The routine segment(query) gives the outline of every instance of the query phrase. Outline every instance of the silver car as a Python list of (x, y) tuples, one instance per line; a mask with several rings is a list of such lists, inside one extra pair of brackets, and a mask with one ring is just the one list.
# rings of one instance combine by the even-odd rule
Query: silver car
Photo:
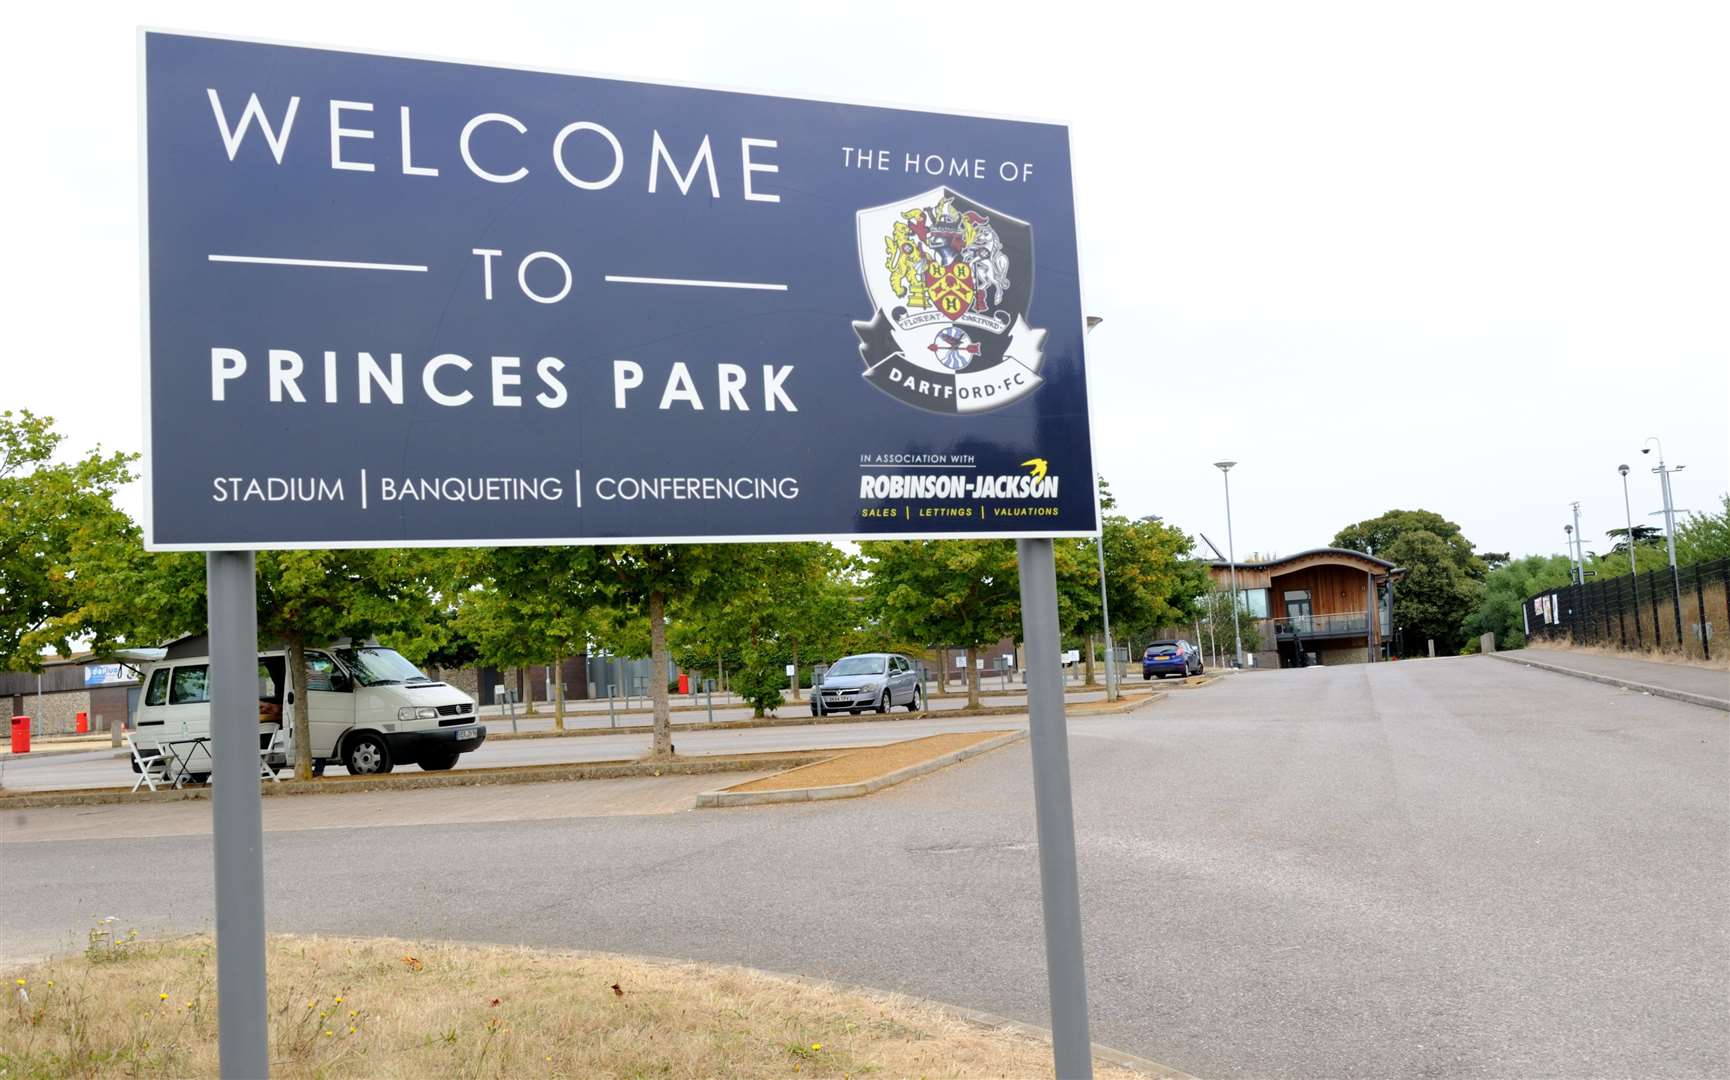
[(869, 708), (883, 714), (900, 704), (915, 712), (922, 710), (925, 702), (918, 668), (904, 655), (887, 653), (870, 653), (844, 657), (829, 668), (811, 701), (812, 715), (845, 712), (856, 715)]

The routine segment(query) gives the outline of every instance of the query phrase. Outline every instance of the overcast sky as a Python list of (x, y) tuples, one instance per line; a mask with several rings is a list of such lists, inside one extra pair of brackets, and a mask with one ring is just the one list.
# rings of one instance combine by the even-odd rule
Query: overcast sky
[(1730, 485), (1730, 257), (1730, 151), (1724, 124), (1730, 95), (1723, 5), (1036, 5), (821, 5), (531, 4), (286, 4), (26, 5), (11, 12), (0, 72), (8, 102), (6, 324), (13, 343), (0, 380), (0, 408), (26, 407), (55, 416), (75, 447), (141, 448), (134, 19), (152, 26), (1069, 122), (1074, 134), (1086, 309), (1105, 319), (1089, 341), (1097, 453), (1125, 513), (1153, 514), (1226, 544), (1218, 459), (1231, 458), (1236, 551), (1289, 552), (1327, 543), (1337, 528), (1393, 507), (1427, 507), (1457, 521), (1481, 550), (1559, 551), (1570, 500), (1580, 499), (1589, 539), (1623, 522), (1618, 463), (1631, 463), (1635, 518), (1661, 506), (1641, 441), (1661, 435), (1682, 508), (1708, 508)]

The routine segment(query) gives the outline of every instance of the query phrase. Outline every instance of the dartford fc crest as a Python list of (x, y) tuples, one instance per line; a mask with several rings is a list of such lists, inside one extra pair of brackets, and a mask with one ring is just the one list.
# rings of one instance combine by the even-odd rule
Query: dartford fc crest
[(1032, 230), (1029, 224), (977, 203), (945, 187), (890, 204), (857, 212), (860, 253), (867, 290), (877, 310), (871, 322), (854, 322), (865, 367), (864, 377), (886, 393), (918, 408), (944, 413), (977, 413), (1010, 404), (1038, 388), (1045, 331), (1030, 328), (1025, 321), (1032, 293)]

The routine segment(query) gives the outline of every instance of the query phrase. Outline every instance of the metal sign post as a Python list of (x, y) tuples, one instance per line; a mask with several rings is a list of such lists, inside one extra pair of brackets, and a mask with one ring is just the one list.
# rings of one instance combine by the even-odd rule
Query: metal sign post
[(229, 1077), (263, 1077), (268, 1074), (266, 970), (257, 681), (257, 634), (255, 554), (247, 550), (207, 553), (207, 582), (212, 732), (212, 796), (220, 1074)]
[(1053, 544), (1050, 539), (1024, 539), (1017, 542), (1027, 682), (1036, 817), (1055, 1068), (1058, 1078), (1092, 1078), (1092, 1069), (1077, 862), (1067, 738)]

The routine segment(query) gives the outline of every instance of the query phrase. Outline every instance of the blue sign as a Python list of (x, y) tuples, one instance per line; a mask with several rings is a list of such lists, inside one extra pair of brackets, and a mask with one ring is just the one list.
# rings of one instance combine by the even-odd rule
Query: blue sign
[(1066, 127), (163, 33), (143, 34), (147, 300), (146, 538), (152, 549), (1086, 535), (1097, 529), (1068, 135)]

